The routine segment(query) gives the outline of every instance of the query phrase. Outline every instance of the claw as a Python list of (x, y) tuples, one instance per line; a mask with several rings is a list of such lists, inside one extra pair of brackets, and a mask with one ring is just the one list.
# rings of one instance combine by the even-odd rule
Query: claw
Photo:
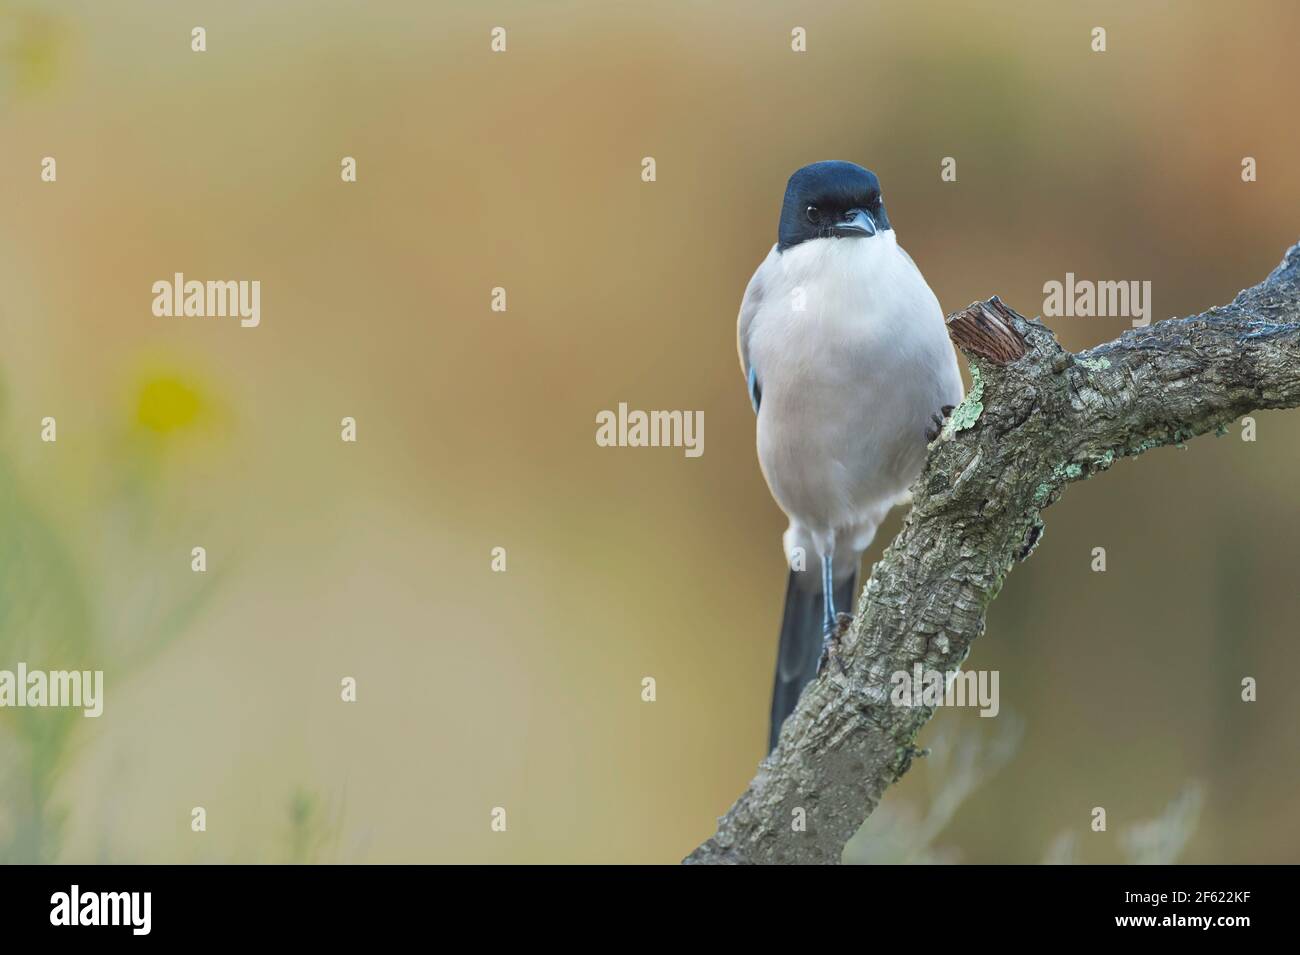
[(953, 405), (945, 405), (940, 409), (940, 413), (935, 413), (930, 417), (935, 427), (926, 429), (927, 443), (932, 442), (938, 437), (941, 432), (948, 417), (956, 407)]
[(834, 629), (824, 637), (820, 659), (817, 672), (819, 676), (824, 672), (828, 663), (834, 659), (838, 672), (842, 675), (847, 675), (847, 669), (839, 652), (842, 637), (846, 634), (853, 618), (850, 614), (840, 613), (837, 617)]
[(927, 428), (926, 432), (927, 442), (933, 442), (941, 432), (943, 427), (944, 419), (937, 414), (932, 414), (931, 419), (934, 425), (933, 427)]

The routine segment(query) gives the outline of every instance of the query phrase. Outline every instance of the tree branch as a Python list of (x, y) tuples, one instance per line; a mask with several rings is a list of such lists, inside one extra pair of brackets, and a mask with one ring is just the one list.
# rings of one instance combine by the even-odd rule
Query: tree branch
[[(1300, 406), (1300, 247), (1297, 243), (1265, 281), (1201, 315), (1127, 331), (1118, 339), (1075, 355), (1061, 348), (1045, 324), (1024, 318), (995, 298), (969, 306), (948, 318), (951, 338), (971, 361), (972, 388), (931, 448), (903, 529), (873, 569), (839, 653), (842, 669), (832, 663), (805, 691), (774, 749), (711, 838), (684, 860), (688, 863), (838, 863), (845, 844), (920, 752), (914, 742), (934, 708), (895, 706), (890, 701), (890, 676), (899, 670), (956, 671), (985, 627), (985, 613), (1015, 562), (1028, 557), (1042, 532), (1041, 512), (1057, 500), (1067, 484), (1108, 469), (1115, 460), (1217, 430), (1252, 410)], [(806, 829), (792, 825), (797, 807), (805, 811)]]

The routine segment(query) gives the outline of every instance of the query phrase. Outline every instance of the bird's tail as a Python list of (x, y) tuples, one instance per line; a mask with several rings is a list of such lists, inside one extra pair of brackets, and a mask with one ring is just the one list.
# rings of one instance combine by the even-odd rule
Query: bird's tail
[[(772, 700), (769, 751), (775, 748), (783, 722), (793, 711), (805, 686), (816, 676), (823, 643), (823, 596), (821, 587), (812, 582), (818, 579), (817, 571), (792, 571), (789, 573)], [(856, 571), (835, 587), (835, 606), (838, 611), (853, 613), (856, 593)]]

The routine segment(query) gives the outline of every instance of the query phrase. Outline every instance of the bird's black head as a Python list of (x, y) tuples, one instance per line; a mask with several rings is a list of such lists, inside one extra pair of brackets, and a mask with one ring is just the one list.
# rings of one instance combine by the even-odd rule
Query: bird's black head
[(779, 225), (778, 248), (782, 252), (807, 240), (819, 238), (866, 238), (891, 228), (883, 205), (879, 182), (874, 173), (856, 164), (842, 161), (823, 161), (806, 166), (796, 171), (788, 181)]

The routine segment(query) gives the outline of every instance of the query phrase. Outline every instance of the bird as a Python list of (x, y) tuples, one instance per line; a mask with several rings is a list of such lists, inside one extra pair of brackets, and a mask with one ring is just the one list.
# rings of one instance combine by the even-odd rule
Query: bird
[(738, 317), (738, 354), (755, 415), (757, 458), (770, 493), (789, 521), (782, 543), (789, 569), (771, 708), (769, 751), (775, 748), (784, 722), (832, 652), (842, 610), (852, 610), (861, 556), (892, 507), (911, 504), (910, 487), (919, 474), (929, 445), (964, 394), (962, 380), (938, 300), (910, 256), (900, 246), (885, 209), (878, 177), (863, 166), (847, 161), (821, 161), (796, 169), (786, 185), (775, 243), (746, 286)]

